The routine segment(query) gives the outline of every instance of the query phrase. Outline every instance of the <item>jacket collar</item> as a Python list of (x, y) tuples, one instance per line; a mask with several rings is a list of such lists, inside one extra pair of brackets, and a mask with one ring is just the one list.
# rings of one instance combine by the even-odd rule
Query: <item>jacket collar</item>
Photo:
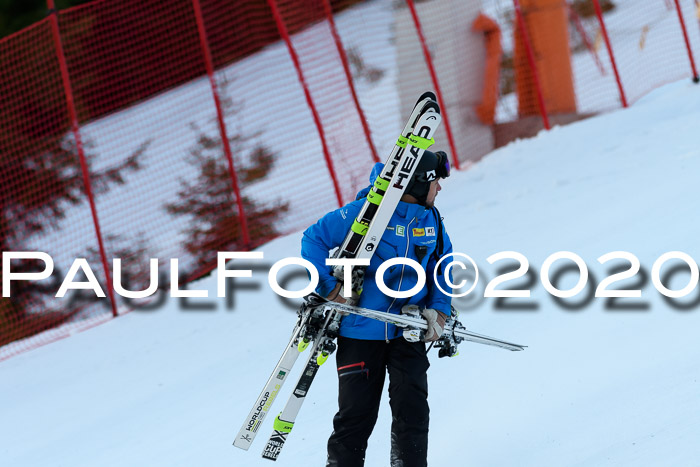
[(413, 203), (408, 203), (400, 200), (394, 212), (404, 219), (410, 219), (415, 218), (419, 220), (426, 216), (430, 210), (419, 204)]

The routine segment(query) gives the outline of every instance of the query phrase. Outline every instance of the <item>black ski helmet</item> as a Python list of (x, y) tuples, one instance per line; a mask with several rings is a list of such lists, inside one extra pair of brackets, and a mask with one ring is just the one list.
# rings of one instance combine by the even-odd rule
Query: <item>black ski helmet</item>
[(450, 167), (448, 158), (446, 152), (440, 151), (435, 153), (425, 150), (404, 193), (411, 195), (417, 199), (420, 204), (424, 205), (429, 191), (431, 182), (440, 178), (448, 178), (450, 171)]

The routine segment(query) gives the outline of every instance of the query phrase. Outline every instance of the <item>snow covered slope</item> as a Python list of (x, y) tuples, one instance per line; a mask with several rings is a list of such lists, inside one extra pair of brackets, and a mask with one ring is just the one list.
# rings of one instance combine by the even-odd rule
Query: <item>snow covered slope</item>
[[(437, 201), (456, 249), (475, 258), (483, 276), (473, 296), (456, 301), (466, 325), (475, 331), (529, 345), (527, 351), (516, 353), (465, 343), (458, 358), (439, 360), (431, 354), (430, 384), (431, 422), (429, 463), (435, 465), (510, 466), (641, 466), (697, 465), (697, 433), (700, 428), (699, 369), (700, 304), (677, 310), (665, 301), (647, 279), (640, 299), (623, 299), (612, 305), (636, 304), (637, 309), (610, 309), (607, 298), (585, 298), (609, 272), (610, 264), (598, 265), (598, 256), (621, 249), (637, 255), (647, 275), (661, 253), (678, 250), (700, 259), (697, 175), (700, 171), (700, 88), (684, 80), (655, 91), (630, 108), (543, 133), (531, 140), (516, 142), (489, 155), (468, 172), (456, 174), (446, 181)], [(296, 315), (269, 289), (266, 279), (269, 263), (299, 252), (299, 232), (263, 246), (265, 267), (254, 270), (252, 279), (238, 279), (232, 309), (216, 296), (216, 278), (205, 278), (191, 287), (209, 290), (210, 299), (189, 300), (190, 309), (172, 299), (159, 309), (132, 313), (98, 327), (0, 363), (0, 458), (6, 466), (270, 466), (259, 455), (272, 424), (269, 418), (249, 453), (231, 447), (232, 439), (284, 347)], [(333, 358), (321, 370), (278, 465), (323, 465), (335, 402), (337, 386)], [(535, 309), (499, 310), (495, 299), (483, 299), (484, 285), (504, 263), (488, 264), (486, 257), (503, 250), (516, 250), (528, 257), (534, 276), (531, 299), (510, 299), (506, 304), (530, 304)], [(544, 290), (538, 275), (545, 257), (562, 249), (581, 255), (591, 271), (588, 288), (561, 306)], [(367, 466), (388, 465), (390, 416), (386, 399), (368, 450)], [(298, 373), (298, 367), (271, 411), (280, 411)], [(687, 282), (687, 272), (674, 275), (669, 287), (681, 289)], [(569, 272), (558, 285), (569, 289), (579, 276)], [(677, 303), (697, 302), (700, 287)], [(639, 277), (617, 284), (639, 289)], [(211, 310), (191, 309), (196, 304), (211, 303)], [(287, 285), (299, 289), (306, 282), (300, 279)]]

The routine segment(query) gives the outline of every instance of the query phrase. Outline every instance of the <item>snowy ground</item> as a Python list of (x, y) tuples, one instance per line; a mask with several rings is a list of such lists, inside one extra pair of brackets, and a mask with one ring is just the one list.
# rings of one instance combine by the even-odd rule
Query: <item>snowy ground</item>
[[(474, 167), (447, 180), (437, 200), (456, 249), (475, 258), (483, 276), (471, 299), (457, 301), (468, 328), (530, 346), (519, 354), (465, 342), (457, 358), (438, 360), (433, 353), (430, 377), (431, 426), (429, 461), (431, 465), (515, 466), (697, 466), (697, 433), (700, 428), (698, 305), (679, 311), (662, 299), (649, 280), (640, 285), (637, 277), (617, 285), (643, 290), (641, 299), (620, 299), (615, 306), (633, 304), (633, 309), (610, 309), (608, 299), (585, 297), (610, 271), (595, 260), (604, 253), (621, 249), (636, 254), (647, 274), (661, 253), (678, 250), (699, 259), (697, 207), (700, 154), (697, 131), (700, 114), (700, 87), (683, 80), (653, 92), (630, 108), (543, 133), (534, 139), (513, 143), (489, 155)], [(246, 280), (239, 280), (233, 310), (215, 297), (216, 281), (209, 277), (191, 286), (209, 290), (211, 311), (184, 310), (174, 299), (156, 311), (132, 313), (72, 337), (0, 362), (0, 459), (7, 466), (219, 466), (271, 465), (259, 455), (271, 427), (270, 416), (249, 453), (231, 447), (232, 440), (283, 348), (294, 323), (294, 314), (268, 289), (265, 267)], [(333, 358), (321, 370), (278, 465), (323, 465), (337, 388)], [(496, 300), (482, 298), (484, 285), (503, 264), (487, 264), (487, 256), (506, 249), (524, 253), (536, 274), (531, 299), (510, 299), (507, 304), (531, 304), (535, 310), (498, 310)], [(584, 305), (568, 310), (545, 292), (538, 276), (545, 257), (562, 249), (581, 255), (595, 277), (582, 293), (564, 302)], [(387, 465), (390, 417), (386, 399), (368, 450), (367, 466)], [(298, 252), (300, 232), (263, 246), (266, 264)], [(298, 373), (298, 368), (271, 411), (280, 411)], [(688, 282), (687, 273), (675, 275), (669, 286), (680, 289)], [(565, 275), (559, 286), (567, 289), (577, 278), (575, 273)], [(681, 304), (699, 300), (697, 287)], [(257, 291), (241, 287), (257, 282)]]

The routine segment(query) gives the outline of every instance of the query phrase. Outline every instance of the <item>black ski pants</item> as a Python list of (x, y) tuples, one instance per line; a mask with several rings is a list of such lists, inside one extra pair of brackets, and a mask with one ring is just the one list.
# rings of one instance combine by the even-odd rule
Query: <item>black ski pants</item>
[(391, 440), (391, 467), (425, 467), (427, 463), (427, 450), (429, 415), (427, 384), (427, 371), (429, 364), (424, 343), (409, 343), (402, 336), (389, 342), (351, 339), (339, 336), (336, 358), (339, 378), (339, 410), (333, 420), (334, 430), (328, 442), (328, 456), (327, 467), (363, 467), (368, 439), (376, 422), (386, 373), (389, 374), (389, 392), (392, 415)]

